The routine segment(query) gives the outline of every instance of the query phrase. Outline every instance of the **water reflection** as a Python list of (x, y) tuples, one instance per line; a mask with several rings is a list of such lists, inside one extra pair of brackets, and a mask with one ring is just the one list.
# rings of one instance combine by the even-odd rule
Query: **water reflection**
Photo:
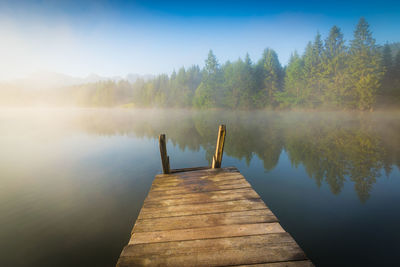
[(365, 202), (369, 197), (372, 188), (376, 181), (383, 173), (388, 177), (394, 165), (400, 168), (400, 122), (398, 113), (335, 113), (327, 112), (323, 113), (307, 112), (251, 112), (193, 111), (161, 110), (143, 110), (129, 111), (123, 110), (105, 111), (97, 110), (79, 116), (77, 122), (79, 127), (92, 134), (101, 135), (133, 135), (143, 137), (157, 138), (160, 132), (166, 133), (170, 141), (182, 150), (187, 149), (197, 151), (202, 147), (206, 152), (206, 159), (210, 160), (214, 151), (216, 130), (219, 123), (226, 123), (228, 133), (226, 143), (225, 153), (229, 156), (246, 161), (248, 165), (254, 157), (261, 158), (265, 171), (273, 170), (278, 163), (281, 152), (285, 149), (293, 167), (303, 165), (309, 177), (314, 179), (318, 187), (327, 182), (333, 194), (339, 194), (342, 190), (346, 180), (354, 182), (354, 188), (361, 202)]
[[(129, 233), (141, 207), (155, 174), (161, 170), (157, 140), (158, 134), (165, 132), (169, 141), (168, 147), (173, 168), (206, 164), (214, 152), (218, 124), (227, 123), (227, 136), (223, 164), (237, 166), (280, 220), (282, 224), (300, 244), (317, 266), (373, 266), (396, 262), (395, 253), (400, 236), (397, 228), (400, 222), (398, 211), (399, 196), (400, 136), (399, 113), (230, 112), (217, 111), (84, 109), (65, 110), (59, 109), (0, 110), (0, 266), (113, 266), (129, 237)], [(370, 229), (386, 229), (378, 234)], [(363, 254), (362, 259), (353, 256)]]

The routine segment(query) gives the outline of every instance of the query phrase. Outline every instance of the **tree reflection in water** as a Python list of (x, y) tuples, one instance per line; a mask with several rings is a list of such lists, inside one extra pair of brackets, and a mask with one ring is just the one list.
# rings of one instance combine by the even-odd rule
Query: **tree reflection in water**
[(205, 111), (173, 110), (94, 110), (79, 117), (79, 126), (87, 132), (99, 135), (133, 135), (143, 137), (157, 138), (161, 132), (166, 133), (168, 140), (183, 150), (187, 149), (197, 151), (202, 147), (206, 152), (206, 158), (211, 159), (214, 152), (216, 131), (218, 124), (223, 123), (227, 124), (227, 136), (225, 150), (226, 155), (246, 161), (248, 165), (255, 155), (262, 160), (265, 171), (270, 171), (277, 166), (281, 152), (285, 150), (293, 166), (303, 165), (309, 177), (315, 180), (318, 186), (326, 182), (333, 194), (339, 194), (343, 188), (346, 178), (355, 183), (355, 189), (361, 202), (365, 202), (369, 197), (371, 190), (377, 179), (381, 176), (382, 170), (389, 175), (394, 165), (400, 168), (400, 122), (398, 113), (380, 112), (371, 113), (343, 112), (277, 112), (259, 111), (253, 112), (209, 110)]

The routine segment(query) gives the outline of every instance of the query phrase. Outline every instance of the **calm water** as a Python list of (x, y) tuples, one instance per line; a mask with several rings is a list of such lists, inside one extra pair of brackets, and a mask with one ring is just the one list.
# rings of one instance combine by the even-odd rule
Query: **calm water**
[(285, 229), (289, 231), (317, 266), (398, 266), (397, 254), (400, 247), (400, 113), (322, 113), (222, 112), (208, 111), (200, 112), (161, 110), (122, 110), (2, 109), (0, 113), (0, 266), (113, 266), (125, 244), (155, 174), (161, 171), (157, 135), (165, 132), (169, 141), (167, 146), (172, 168), (200, 166), (207, 165), (214, 151), (218, 123), (227, 124), (227, 136), (223, 166), (236, 166), (246, 177), (270, 208), (279, 218)]

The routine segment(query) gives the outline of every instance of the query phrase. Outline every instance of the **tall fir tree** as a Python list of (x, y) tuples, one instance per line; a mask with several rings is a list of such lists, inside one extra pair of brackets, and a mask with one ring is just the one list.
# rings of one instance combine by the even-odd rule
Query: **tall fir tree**
[(308, 42), (303, 55), (302, 57), (302, 61), (304, 62), (303, 70), (303, 74), (305, 85), (304, 89), (302, 93), (305, 100), (307, 100), (303, 103), (308, 106), (312, 106), (312, 95), (314, 87), (315, 73), (315, 66), (313, 52), (313, 46), (312, 42)]
[(242, 108), (254, 108), (254, 102), (253, 95), (255, 94), (256, 90), (256, 81), (254, 68), (253, 63), (248, 53), (247, 52), (245, 58), (244, 62), (243, 67), (241, 70), (241, 77), (243, 92), (241, 96), (241, 98), (239, 106)]
[(347, 64), (347, 49), (341, 30), (337, 26), (333, 26), (330, 31), (329, 36), (325, 40), (323, 59), (322, 66), (323, 64), (323, 70), (321, 79), (324, 87), (324, 92), (323, 99), (325, 104), (332, 105), (335, 107), (340, 107), (343, 103), (345, 94), (348, 89)]
[(211, 49), (208, 54), (202, 76), (202, 81), (198, 88), (196, 89), (195, 96), (193, 100), (193, 104), (197, 107), (206, 108), (217, 107), (220, 101), (222, 92), (222, 74), (218, 60)]
[(282, 81), (283, 77), (282, 72), (282, 67), (279, 61), (277, 53), (273, 50), (267, 47), (264, 51), (261, 59), (258, 64), (260, 69), (262, 70), (261, 75), (263, 82), (264, 89), (257, 95), (255, 100), (256, 102), (260, 101), (261, 102), (258, 106), (262, 103), (268, 105), (273, 106), (277, 104), (275, 97), (275, 94), (281, 90), (283, 82)]
[(361, 110), (371, 109), (372, 108), (376, 98), (376, 94), (380, 84), (383, 73), (381, 65), (381, 56), (375, 42), (366, 20), (362, 17), (359, 21), (354, 32), (354, 38), (351, 42), (349, 64), (349, 74), (351, 77), (351, 82), (352, 84), (351, 89), (348, 95), (350, 105)]
[(382, 55), (382, 65), (384, 72), (384, 73), (381, 86), (379, 93), (382, 95), (391, 95), (394, 86), (393, 81), (394, 77), (393, 76), (393, 63), (392, 52), (390, 47), (388, 43), (386, 43), (383, 48)]
[(396, 55), (393, 64), (393, 95), (397, 97), (398, 102), (400, 102), (400, 50), (399, 50)]
[(197, 65), (193, 65), (187, 69), (186, 74), (187, 78), (188, 86), (190, 92), (188, 96), (187, 102), (187, 106), (191, 106), (192, 105), (192, 101), (196, 90), (200, 84), (202, 79), (202, 73), (199, 66)]
[(305, 78), (307, 82), (307, 87), (306, 91), (308, 106), (315, 107), (321, 104), (322, 98), (322, 85), (321, 81), (322, 75), (322, 63), (323, 45), (320, 33), (318, 32), (315, 38), (313, 43), (308, 43), (305, 53), (304, 58), (304, 72)]
[(291, 56), (285, 73), (286, 73), (284, 80), (284, 91), (280, 93), (276, 94), (278, 100), (281, 104), (282, 107), (287, 107), (303, 105), (305, 100), (304, 95), (306, 85), (304, 77), (304, 63), (303, 59), (299, 56), (296, 50)]

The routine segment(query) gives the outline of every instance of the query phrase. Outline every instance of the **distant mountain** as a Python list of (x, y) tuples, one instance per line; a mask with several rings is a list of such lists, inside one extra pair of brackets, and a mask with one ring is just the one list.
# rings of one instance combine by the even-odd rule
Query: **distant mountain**
[(12, 85), (19, 88), (30, 89), (40, 89), (59, 88), (83, 84), (100, 82), (101, 81), (108, 81), (110, 80), (115, 81), (126, 80), (133, 83), (140, 78), (146, 81), (154, 77), (153, 75), (128, 74), (125, 78), (118, 76), (110, 77), (106, 77), (95, 74), (91, 74), (84, 78), (72, 76), (54, 72), (47, 72), (44, 71), (40, 72), (35, 72), (28, 76), (28, 77), (7, 82), (7, 84)]
[(144, 75), (134, 74), (131, 73), (126, 76), (126, 80), (130, 82), (131, 83), (137, 82), (135, 81), (140, 78), (144, 80), (145, 81), (147, 81), (154, 78), (156, 76), (149, 74)]

